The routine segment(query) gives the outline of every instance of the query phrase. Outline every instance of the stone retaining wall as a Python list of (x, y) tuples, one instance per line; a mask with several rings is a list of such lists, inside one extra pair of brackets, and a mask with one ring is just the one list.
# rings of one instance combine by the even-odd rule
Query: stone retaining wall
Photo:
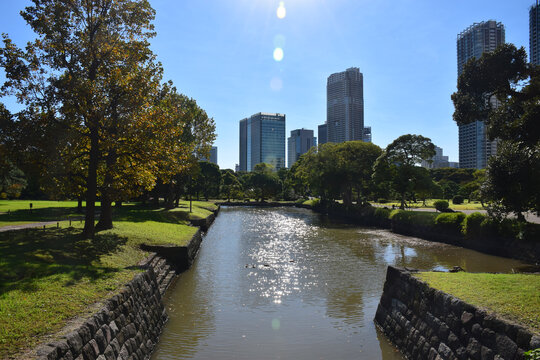
[(383, 292), (376, 314), (375, 321), (385, 334), (408, 359), (451, 359), (504, 360), (524, 359), (523, 352), (540, 347), (540, 336), (519, 325), (500, 319), (489, 313), (464, 302), (452, 296), (430, 287), (424, 282), (411, 275), (410, 271), (389, 266)]
[[(178, 273), (189, 268), (195, 259), (202, 241), (201, 229), (199, 228), (186, 247), (172, 246), (157, 246), (141, 245), (142, 250), (153, 252), (150, 256), (137, 265), (146, 271), (137, 275), (116, 295), (106, 301), (102, 309), (75, 330), (62, 337), (62, 339), (38, 348), (35, 352), (39, 360), (110, 360), (115, 359), (128, 360), (141, 360), (149, 358), (158, 340), (164, 325), (168, 319), (162, 300), (162, 296), (174, 280)], [(219, 211), (219, 206), (215, 213), (205, 220), (205, 231), (212, 224)]]
[(104, 307), (76, 330), (66, 335), (60, 340), (42, 347), (37, 352), (38, 358), (51, 360), (62, 359), (91, 360), (129, 359), (140, 360), (148, 358), (157, 342), (167, 317), (162, 301), (159, 284), (153, 267), (149, 266), (145, 272), (138, 274), (116, 295), (106, 301)]

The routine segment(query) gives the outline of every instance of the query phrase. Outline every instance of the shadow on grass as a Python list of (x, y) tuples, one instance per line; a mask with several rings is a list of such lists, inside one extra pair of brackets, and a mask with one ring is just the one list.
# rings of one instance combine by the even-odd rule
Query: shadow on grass
[(189, 207), (185, 208), (182, 205), (178, 208), (169, 210), (161, 208), (151, 208), (141, 205), (135, 205), (128, 208), (120, 208), (114, 209), (114, 221), (143, 222), (150, 221), (167, 223), (180, 224), (184, 223), (189, 220)]
[(71, 207), (52, 207), (48, 208), (44, 208), (34, 209), (31, 211), (28, 209), (11, 211), (10, 213), (5, 212), (0, 214), (0, 222), (36, 222), (62, 220), (67, 220), (68, 216), (73, 219), (82, 217), (85, 215), (77, 212), (77, 208)]
[(100, 256), (115, 253), (128, 239), (112, 234), (99, 234), (93, 239), (82, 240), (80, 236), (80, 230), (71, 228), (67, 229), (51, 229), (30, 229), (19, 231), (11, 231), (0, 233), (0, 294), (17, 289), (25, 291), (36, 291), (35, 283), (42, 278), (58, 274), (68, 278), (66, 285), (71, 285), (84, 278), (94, 281), (101, 278), (108, 277), (120, 269), (104, 266), (99, 263)]

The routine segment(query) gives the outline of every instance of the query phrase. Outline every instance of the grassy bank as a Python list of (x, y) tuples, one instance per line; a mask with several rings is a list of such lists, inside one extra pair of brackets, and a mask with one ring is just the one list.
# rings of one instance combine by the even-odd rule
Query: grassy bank
[(171, 211), (131, 206), (115, 209), (114, 229), (99, 232), (93, 240), (82, 240), (80, 236), (82, 224), (75, 222), (71, 228), (68, 222), (60, 222), (60, 228), (32, 229), (0, 233), (0, 329), (0, 358), (4, 358), (18, 351), (31, 348), (37, 344), (40, 336), (58, 331), (67, 320), (88, 311), (88, 306), (110, 296), (133, 277), (139, 270), (133, 266), (149, 254), (139, 249), (140, 243), (185, 245), (198, 229), (188, 225), (192, 216), (203, 216), (210, 214), (216, 205), (203, 202), (193, 202), (193, 213), (189, 214), (189, 205)]
[(490, 310), (501, 316), (525, 325), (535, 332), (540, 334), (540, 275), (534, 274), (493, 274), (460, 272), (456, 273), (423, 272), (416, 275), (432, 287), (455, 296), (472, 305)]

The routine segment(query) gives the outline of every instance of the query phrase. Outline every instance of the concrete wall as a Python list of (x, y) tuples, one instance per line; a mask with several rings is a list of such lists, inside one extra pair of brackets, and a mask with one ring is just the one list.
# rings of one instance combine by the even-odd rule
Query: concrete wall
[(525, 351), (540, 348), (540, 336), (531, 332), (522, 326), (506, 321), (440, 291), (434, 289), (416, 278), (407, 270), (388, 267), (384, 290), (376, 314), (375, 321), (385, 334), (408, 359), (451, 359), (504, 360), (522, 359)]

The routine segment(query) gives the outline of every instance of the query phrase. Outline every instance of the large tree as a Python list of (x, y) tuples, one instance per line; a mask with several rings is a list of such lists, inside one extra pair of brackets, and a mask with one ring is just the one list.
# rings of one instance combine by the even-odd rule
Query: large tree
[(377, 160), (374, 166), (374, 179), (378, 182), (389, 182), (394, 190), (400, 195), (400, 208), (404, 209), (407, 194), (411, 194), (416, 188), (423, 187), (416, 183), (424, 183), (425, 173), (419, 170), (418, 164), (423, 160), (430, 160), (435, 154), (435, 148), (430, 139), (419, 135), (406, 134), (399, 137), (386, 147), (385, 151)]
[[(86, 215), (84, 231), (85, 236), (93, 236), (95, 199), (98, 193), (98, 171), (101, 166), (109, 167), (115, 156), (112, 143), (123, 140), (118, 128), (127, 125), (117, 123), (124, 120), (131, 121), (130, 106), (131, 100), (139, 101), (145, 97), (149, 70), (154, 67), (154, 57), (149, 47), (149, 39), (154, 35), (152, 21), (155, 13), (147, 0), (75, 0), (69, 1), (33, 0), (33, 4), (20, 13), (37, 35), (37, 39), (27, 45), (25, 52), (19, 49), (4, 35), (4, 46), (0, 52), (0, 61), (6, 72), (7, 81), (3, 88), (12, 91), (22, 103), (26, 104), (28, 117), (38, 126), (40, 122), (53, 126), (63, 134), (61, 145), (73, 147), (69, 151), (82, 159), (86, 180)], [(110, 172), (105, 171), (104, 177), (110, 177)], [(159, 71), (150, 77), (161, 76)], [(63, 152), (56, 149), (57, 156)]]
[(492, 53), (484, 53), (481, 58), (470, 60), (464, 67), (463, 72), (458, 80), (458, 91), (451, 96), (455, 106), (454, 119), (459, 125), (481, 120), (486, 123), (488, 136), (491, 140), (499, 139), (499, 150), (497, 156), (490, 159), (486, 173), (486, 183), (482, 190), (483, 195), (492, 202), (492, 208), (507, 213), (515, 213), (519, 220), (524, 221), (523, 213), (529, 211), (540, 213), (540, 187), (538, 179), (540, 175), (540, 66), (527, 63), (527, 56), (524, 48), (517, 49), (513, 44), (503, 44)]

